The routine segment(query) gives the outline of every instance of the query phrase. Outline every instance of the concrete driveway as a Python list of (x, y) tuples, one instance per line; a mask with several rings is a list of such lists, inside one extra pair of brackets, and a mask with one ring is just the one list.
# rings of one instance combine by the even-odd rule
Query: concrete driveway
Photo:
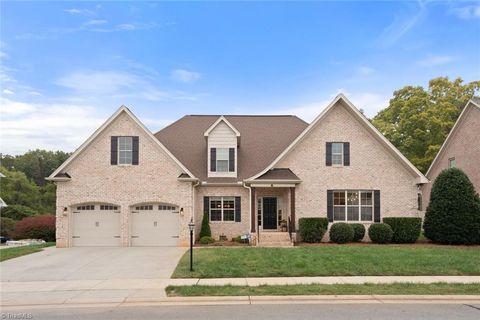
[[(175, 247), (138, 247), (120, 248), (91, 247), (87, 248), (68, 248), (62, 249), (48, 248), (41, 252), (13, 259), (0, 263), (1, 279), (1, 306), (12, 305), (59, 304), (68, 303), (110, 303), (123, 302), (128, 299), (141, 301), (165, 297), (164, 289), (180, 258), (187, 249)], [(186, 279), (186, 284), (193, 282)]]

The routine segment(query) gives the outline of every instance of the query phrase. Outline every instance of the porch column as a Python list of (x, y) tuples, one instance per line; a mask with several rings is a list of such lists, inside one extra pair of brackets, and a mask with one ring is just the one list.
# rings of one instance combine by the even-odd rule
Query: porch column
[(296, 220), (295, 215), (295, 187), (291, 187), (290, 190), (290, 207), (291, 225), (291, 232), (296, 232), (295, 223)]
[(255, 209), (256, 195), (256, 191), (255, 187), (251, 187), (251, 231), (252, 233), (256, 232), (256, 218)]

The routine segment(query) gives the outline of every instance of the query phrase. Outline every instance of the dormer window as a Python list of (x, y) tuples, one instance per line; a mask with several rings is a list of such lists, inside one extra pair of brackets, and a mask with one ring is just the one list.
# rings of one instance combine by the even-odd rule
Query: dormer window
[(210, 171), (213, 172), (225, 173), (228, 172), (235, 172), (235, 148), (210, 148)]
[(221, 116), (205, 131), (204, 135), (207, 141), (208, 163), (208, 177), (223, 178), (236, 178), (238, 165), (237, 166), (239, 148), (240, 146), (240, 133), (225, 117)]

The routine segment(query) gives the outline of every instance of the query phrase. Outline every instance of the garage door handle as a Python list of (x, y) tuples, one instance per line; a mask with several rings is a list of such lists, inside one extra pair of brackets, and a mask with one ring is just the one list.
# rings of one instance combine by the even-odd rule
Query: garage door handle
[(120, 238), (120, 236), (114, 236), (114, 238)]
[(131, 238), (139, 238), (139, 236), (131, 236)]
[(72, 238), (80, 238), (80, 236), (72, 236)]
[(179, 238), (179, 236), (170, 236), (173, 238)]

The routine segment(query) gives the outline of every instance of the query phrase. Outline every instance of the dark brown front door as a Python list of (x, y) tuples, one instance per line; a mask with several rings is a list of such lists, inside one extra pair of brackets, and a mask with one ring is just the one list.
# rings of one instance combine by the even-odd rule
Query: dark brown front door
[(273, 197), (264, 197), (263, 200), (263, 229), (277, 229), (277, 198)]

